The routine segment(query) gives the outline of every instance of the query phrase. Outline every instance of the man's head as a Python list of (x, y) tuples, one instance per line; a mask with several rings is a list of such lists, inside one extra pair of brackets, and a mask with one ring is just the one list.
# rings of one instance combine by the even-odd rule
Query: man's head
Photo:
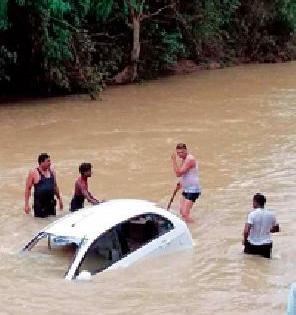
[(51, 163), (50, 156), (46, 153), (41, 153), (38, 157), (38, 163), (41, 169), (46, 170), (50, 168)]
[(186, 144), (182, 143), (178, 143), (176, 147), (176, 152), (179, 158), (184, 159), (186, 158), (187, 154), (187, 149)]
[(91, 177), (92, 173), (92, 167), (91, 163), (85, 163), (87, 162), (83, 163), (79, 166), (79, 173), (83, 176), (87, 177)]
[(263, 194), (259, 193), (256, 193), (253, 197), (253, 207), (256, 208), (264, 208), (266, 202), (266, 198)]

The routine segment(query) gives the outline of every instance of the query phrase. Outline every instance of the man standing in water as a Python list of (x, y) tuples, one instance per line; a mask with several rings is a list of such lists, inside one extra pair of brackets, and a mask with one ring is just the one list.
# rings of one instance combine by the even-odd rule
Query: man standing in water
[(267, 258), (271, 258), (272, 248), (272, 242), (270, 233), (280, 232), (279, 225), (276, 221), (275, 216), (268, 210), (264, 209), (266, 199), (264, 195), (258, 193), (253, 196), (253, 206), (254, 210), (249, 213), (244, 229), (243, 233), (243, 237), (244, 252), (247, 254), (259, 255)]
[(26, 214), (29, 214), (31, 209), (30, 210), (29, 199), (30, 199), (32, 186), (34, 186), (34, 202), (33, 206), (34, 212), (34, 216), (44, 218), (50, 215), (56, 215), (56, 201), (54, 197), (55, 195), (59, 202), (59, 206), (61, 211), (63, 208), (63, 204), (62, 199), (60, 195), (55, 173), (51, 168), (51, 164), (50, 157), (47, 153), (41, 153), (38, 158), (38, 162), (39, 166), (35, 169), (30, 171), (26, 181), (25, 196), (25, 205), (24, 210)]
[[(189, 223), (193, 222), (193, 220), (190, 216), (190, 211), (194, 203), (200, 196), (201, 190), (199, 182), (198, 165), (196, 160), (193, 155), (189, 154), (187, 150), (186, 144), (182, 143), (178, 143), (176, 147), (176, 153), (173, 153), (171, 157), (172, 161), (173, 169), (177, 177), (180, 177), (180, 182), (178, 183), (176, 188), (178, 189), (182, 188), (183, 192), (180, 206), (180, 213), (185, 221)], [(180, 166), (178, 166), (177, 161), (177, 155), (181, 160), (182, 162)]]
[(88, 200), (87, 201), (93, 205), (99, 204), (99, 203), (103, 201), (100, 201), (93, 196), (88, 190), (88, 178), (91, 177), (92, 173), (92, 167), (91, 163), (82, 163), (79, 167), (79, 173), (81, 174), (78, 178), (75, 183), (74, 195), (71, 201), (70, 207), (70, 211), (76, 211), (84, 207), (84, 202), (86, 198)]

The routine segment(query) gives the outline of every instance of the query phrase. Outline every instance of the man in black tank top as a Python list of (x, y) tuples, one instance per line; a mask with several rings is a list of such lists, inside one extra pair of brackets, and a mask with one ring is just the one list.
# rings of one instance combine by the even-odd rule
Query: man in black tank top
[(30, 171), (26, 182), (25, 199), (25, 213), (29, 215), (30, 209), (29, 201), (31, 194), (31, 189), (34, 185), (34, 202), (33, 206), (34, 212), (34, 216), (44, 218), (50, 215), (56, 215), (56, 204), (55, 195), (59, 202), (60, 209), (63, 210), (63, 204), (56, 181), (56, 177), (54, 171), (50, 168), (51, 164), (50, 157), (47, 153), (41, 153), (38, 158), (38, 162), (39, 166), (34, 170)]

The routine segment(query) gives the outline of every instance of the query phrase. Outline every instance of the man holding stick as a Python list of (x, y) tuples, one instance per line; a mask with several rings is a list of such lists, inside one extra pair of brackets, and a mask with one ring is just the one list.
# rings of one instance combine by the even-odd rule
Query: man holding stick
[[(197, 161), (194, 156), (188, 153), (186, 144), (182, 143), (178, 143), (176, 147), (176, 153), (173, 153), (171, 157), (172, 161), (173, 169), (177, 177), (180, 178), (180, 182), (178, 183), (174, 192), (174, 196), (178, 190), (182, 188), (183, 191), (180, 206), (180, 213), (185, 221), (190, 224), (193, 220), (190, 216), (190, 211), (195, 201), (199, 198), (201, 191), (199, 180), (198, 166)], [(181, 160), (181, 164), (180, 167), (177, 163), (177, 155)]]

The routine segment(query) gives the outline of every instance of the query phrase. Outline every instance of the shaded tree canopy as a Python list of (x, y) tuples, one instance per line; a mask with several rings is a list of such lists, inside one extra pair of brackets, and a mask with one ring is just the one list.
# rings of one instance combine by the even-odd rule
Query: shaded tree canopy
[(191, 59), (197, 64), (207, 64), (215, 61), (225, 66), (240, 62), (274, 62), (292, 60), (296, 55), (295, 37), (296, 19), (296, 0), (259, 1), (255, 0), (193, 0), (189, 1), (173, 0), (0, 0), (0, 94), (47, 94), (88, 92), (93, 95), (102, 89), (106, 83), (119, 82), (131, 82), (154, 77), (166, 72), (181, 59)]

